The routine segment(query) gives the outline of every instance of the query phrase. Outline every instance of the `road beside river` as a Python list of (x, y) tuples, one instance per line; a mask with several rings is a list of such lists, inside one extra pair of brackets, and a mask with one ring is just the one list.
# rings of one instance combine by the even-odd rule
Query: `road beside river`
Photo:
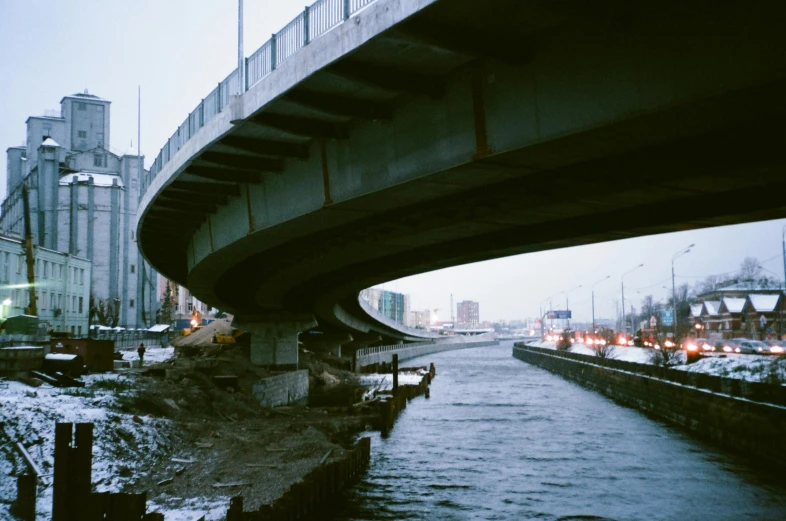
[(550, 520), (594, 519), (633, 520), (786, 520), (786, 488), (749, 469), (744, 461), (699, 442), (636, 411), (622, 407), (604, 397), (511, 357), (512, 341), (496, 347), (478, 348), (431, 355), (412, 361), (413, 365), (434, 361), (437, 371), (429, 401), (421, 398), (411, 401), (387, 439), (375, 434), (372, 439), (372, 462), (367, 475), (352, 491), (333, 521), (385, 520), (512, 520), (527, 519)]

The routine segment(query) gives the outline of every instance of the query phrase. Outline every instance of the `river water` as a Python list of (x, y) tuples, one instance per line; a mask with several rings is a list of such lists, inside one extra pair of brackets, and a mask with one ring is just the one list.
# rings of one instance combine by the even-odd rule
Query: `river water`
[(719, 451), (676, 430), (511, 356), (512, 341), (498, 347), (470, 349), (431, 355), (405, 363), (409, 366), (434, 362), (438, 371), (428, 400), (421, 397), (410, 402), (387, 438), (372, 433), (372, 461), (366, 477), (352, 491), (333, 521), (388, 520), (580, 520), (591, 519), (634, 520), (786, 520), (786, 487), (748, 468), (743, 460)]

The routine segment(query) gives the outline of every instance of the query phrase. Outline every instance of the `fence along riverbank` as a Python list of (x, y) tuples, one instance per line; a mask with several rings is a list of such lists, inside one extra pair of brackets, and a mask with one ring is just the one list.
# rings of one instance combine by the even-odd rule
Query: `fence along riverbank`
[[(702, 378), (698, 381), (715, 390), (693, 386), (689, 383), (695, 375), (688, 375), (683, 372), (640, 364), (601, 359), (597, 357), (534, 347), (519, 343), (514, 345), (512, 352), (513, 357), (549, 371), (609, 397), (621, 404), (638, 409), (649, 415), (684, 429), (700, 438), (747, 457), (759, 466), (775, 470), (782, 469), (786, 463), (786, 446), (779, 442), (786, 429), (786, 406), (723, 393), (722, 388), (742, 394), (743, 385), (724, 383)], [(782, 390), (778, 389), (768, 393), (758, 389), (757, 396), (778, 396)]]

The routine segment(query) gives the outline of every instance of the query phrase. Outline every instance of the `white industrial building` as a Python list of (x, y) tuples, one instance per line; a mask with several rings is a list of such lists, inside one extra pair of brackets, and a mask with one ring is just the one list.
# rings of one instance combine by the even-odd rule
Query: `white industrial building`
[[(36, 246), (32, 250), (35, 261), (35, 282), (38, 317), (50, 330), (68, 332), (76, 336), (87, 334), (88, 325), (91, 267), (89, 260)], [(0, 235), (0, 318), (23, 314), (28, 306), (30, 297), (25, 254), (22, 240)]]
[(140, 172), (143, 168), (143, 158), (133, 151), (121, 155), (109, 150), (110, 128), (110, 102), (86, 92), (63, 97), (60, 112), (28, 118), (26, 145), (7, 149), (7, 198), (2, 204), (0, 230), (5, 234), (22, 238), (24, 231), (22, 184), (27, 185), (29, 192), (31, 221), (34, 243), (44, 249), (66, 253), (72, 258), (85, 259), (91, 263), (90, 290), (96, 302), (117, 310), (117, 325), (129, 328), (140, 328), (154, 324), (158, 307), (158, 276), (143, 259), (138, 250), (134, 229), (140, 193)]

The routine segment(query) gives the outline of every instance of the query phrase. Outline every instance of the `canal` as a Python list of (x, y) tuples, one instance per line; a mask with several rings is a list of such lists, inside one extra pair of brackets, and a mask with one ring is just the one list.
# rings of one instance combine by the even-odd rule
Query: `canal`
[(512, 341), (496, 347), (462, 350), (426, 356), (404, 365), (434, 362), (438, 371), (428, 400), (419, 397), (410, 403), (387, 438), (372, 434), (372, 463), (366, 476), (349, 494), (333, 521), (388, 520), (586, 520), (590, 519), (635, 520), (786, 520), (786, 487), (749, 469), (742, 460), (717, 450), (633, 410), (619, 406), (604, 397), (511, 357)]

